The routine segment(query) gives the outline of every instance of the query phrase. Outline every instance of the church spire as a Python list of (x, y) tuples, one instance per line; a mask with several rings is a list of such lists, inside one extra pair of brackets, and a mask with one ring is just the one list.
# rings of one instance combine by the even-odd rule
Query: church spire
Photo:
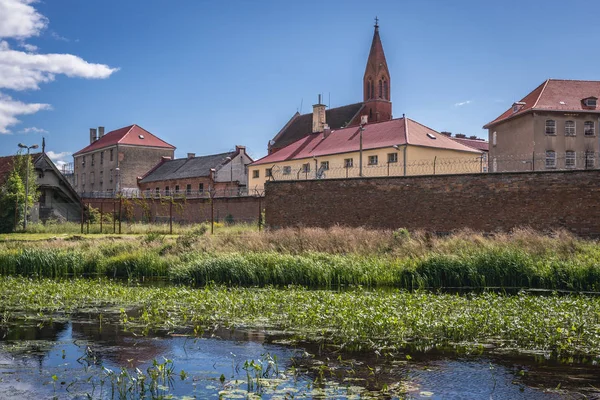
[(364, 103), (388, 103), (388, 105), (378, 104), (372, 104), (369, 108), (369, 120), (374, 122), (391, 119), (391, 79), (386, 60), (379, 32), (379, 19), (375, 17), (374, 33), (369, 55), (363, 79)]

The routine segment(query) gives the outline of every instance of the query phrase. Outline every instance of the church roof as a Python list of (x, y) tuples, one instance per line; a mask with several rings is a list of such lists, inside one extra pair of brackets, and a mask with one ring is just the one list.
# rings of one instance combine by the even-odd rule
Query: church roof
[[(481, 154), (481, 152), (471, 147), (464, 145), (417, 122), (407, 118), (401, 118), (387, 121), (365, 125), (363, 136), (363, 150), (390, 147), (394, 145), (411, 145), (460, 151)], [(325, 139), (323, 132), (311, 134), (283, 148), (256, 161), (252, 165), (270, 164), (290, 160), (311, 158), (315, 156), (322, 156), (359, 151), (359, 127), (355, 126), (332, 131)]]
[[(313, 113), (300, 115), (297, 111), (290, 120), (274, 138), (274, 143), (269, 147), (272, 149), (280, 149), (312, 133), (312, 123)], [(338, 129), (346, 126), (351, 123), (354, 118), (363, 107), (363, 103), (356, 103), (348, 105), (334, 108), (326, 110), (326, 123), (333, 129)]]
[(118, 144), (132, 145), (150, 147), (156, 147), (174, 149), (176, 148), (136, 124), (135, 124), (109, 132), (93, 143), (72, 155), (74, 156)]
[(233, 158), (236, 154), (235, 150), (232, 152), (203, 156), (190, 158), (185, 158), (172, 160), (164, 159), (155, 167), (146, 174), (140, 181), (140, 183), (146, 183), (160, 181), (181, 179), (201, 177), (205, 177), (210, 176), (210, 170), (226, 164), (231, 161), (225, 159), (228, 157)]
[[(376, 23), (372, 42), (365, 72), (365, 78), (370, 70), (369, 66), (372, 67), (371, 71), (379, 71), (381, 66), (387, 70), (387, 63), (384, 52), (383, 47), (379, 33), (379, 27), (377, 23)], [(388, 74), (389, 77), (389, 71)]]

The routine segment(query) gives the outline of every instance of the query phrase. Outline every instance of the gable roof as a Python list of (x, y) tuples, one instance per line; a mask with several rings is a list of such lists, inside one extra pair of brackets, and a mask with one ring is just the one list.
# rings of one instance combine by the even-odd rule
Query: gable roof
[(485, 140), (480, 139), (460, 138), (455, 137), (451, 137), (451, 139), (456, 141), (462, 144), (473, 148), (482, 151), (488, 152), (489, 150), (489, 142)]
[(232, 152), (204, 156), (189, 158), (184, 158), (172, 160), (164, 159), (155, 167), (146, 174), (138, 183), (146, 183), (159, 181), (180, 179), (202, 177), (210, 176), (210, 169), (226, 164), (229, 160), (225, 160), (228, 157), (232, 158), (236, 155), (236, 151)]
[(146, 130), (135, 124), (109, 132), (102, 137), (86, 147), (73, 154), (74, 156), (118, 144), (134, 145), (138, 146), (157, 147), (175, 149), (175, 147), (164, 141)]
[(600, 109), (587, 107), (583, 104), (582, 100), (594, 97), (600, 97), (600, 81), (564, 80), (552, 79), (548, 79), (523, 98), (519, 103), (523, 103), (517, 112), (513, 112), (512, 106), (497, 118), (482, 127), (486, 129), (498, 123), (524, 114), (535, 110), (546, 111), (577, 112), (593, 112), (600, 113)]
[[(365, 126), (363, 133), (363, 150), (390, 147), (394, 145), (409, 145), (440, 148), (480, 154), (480, 151), (457, 142), (417, 122), (407, 118), (401, 118), (393, 120), (369, 124)], [(332, 131), (325, 139), (323, 133), (311, 134), (283, 148), (256, 161), (251, 165), (269, 164), (289, 160), (310, 158), (314, 156), (320, 156), (359, 151), (359, 127), (355, 126)]]
[[(303, 114), (302, 115), (297, 112), (274, 138), (274, 143), (269, 147), (272, 149), (280, 149), (302, 138), (312, 134), (312, 123), (313, 113)], [(363, 106), (362, 102), (334, 108), (326, 110), (326, 122), (331, 129), (339, 129), (351, 123)]]

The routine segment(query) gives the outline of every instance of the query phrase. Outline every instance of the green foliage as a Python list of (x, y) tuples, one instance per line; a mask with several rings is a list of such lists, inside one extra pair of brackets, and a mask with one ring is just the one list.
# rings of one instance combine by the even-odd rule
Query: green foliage
[(25, 188), (21, 179), (17, 171), (13, 169), (9, 175), (7, 180), (1, 189), (0, 194), (0, 233), (5, 233), (12, 232), (17, 228), (16, 224), (19, 224), (23, 216), (23, 207), (25, 195)]

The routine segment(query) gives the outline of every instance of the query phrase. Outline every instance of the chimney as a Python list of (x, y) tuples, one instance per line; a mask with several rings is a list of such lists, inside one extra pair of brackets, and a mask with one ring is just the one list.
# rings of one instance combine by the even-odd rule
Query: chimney
[(457, 133), (459, 134), (455, 134), (455, 138), (459, 138), (463, 139), (467, 137), (466, 136), (465, 134)]
[(314, 133), (323, 131), (323, 128), (326, 122), (326, 113), (325, 108), (327, 107), (323, 104), (321, 104), (321, 95), (319, 95), (317, 104), (313, 105), (313, 111), (312, 132)]
[(469, 137), (469, 139), (476, 140), (478, 140), (478, 137), (474, 135), (473, 135)]
[(195, 157), (195, 153), (187, 153), (187, 158), (190, 159), (194, 158)]
[(325, 124), (323, 130), (323, 138), (325, 139), (331, 134), (331, 130), (328, 124)]
[(440, 132), (440, 133), (445, 136), (450, 137), (452, 136), (452, 133), (447, 131), (444, 131)]
[(96, 133), (96, 129), (94, 128), (90, 128), (90, 144), (92, 144), (97, 140)]
[(98, 127), (98, 139), (102, 138), (104, 135), (105, 129), (102, 125), (101, 127)]
[(244, 154), (246, 149), (246, 146), (236, 145), (236, 152), (241, 153), (239, 154)]

